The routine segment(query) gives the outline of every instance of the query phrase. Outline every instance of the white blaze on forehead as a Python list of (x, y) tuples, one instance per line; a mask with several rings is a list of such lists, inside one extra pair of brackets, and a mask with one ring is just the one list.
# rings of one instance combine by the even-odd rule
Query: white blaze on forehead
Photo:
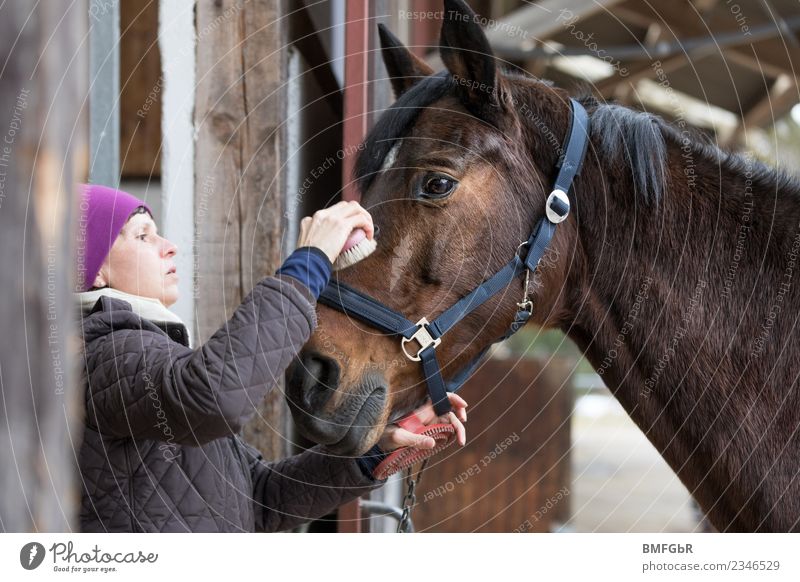
[(401, 141), (397, 140), (386, 156), (381, 167), (380, 172), (383, 172), (388, 169), (393, 165), (396, 160), (398, 153)]

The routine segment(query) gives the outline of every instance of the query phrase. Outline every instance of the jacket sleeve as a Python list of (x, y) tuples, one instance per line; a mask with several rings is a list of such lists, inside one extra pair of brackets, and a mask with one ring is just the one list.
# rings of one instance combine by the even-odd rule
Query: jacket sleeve
[(253, 496), (256, 532), (273, 532), (286, 530), (329, 513), (341, 505), (385, 484), (386, 480), (376, 480), (365, 475), (354, 458), (339, 457), (327, 452), (323, 446), (318, 445), (300, 454), (272, 463), (265, 462), (257, 449), (240, 441), (245, 447), (253, 483)]
[[(314, 300), (307, 288), (288, 277), (268, 277), (260, 281), (224, 325), (200, 348), (192, 350), (171, 340), (150, 322), (141, 320), (141, 329), (118, 329), (95, 340), (99, 345), (89, 345), (86, 350), (94, 361), (86, 365), (91, 372), (87, 379), (87, 422), (102, 434), (114, 437), (156, 439), (197, 446), (218, 438), (237, 433), (252, 415), (269, 390), (279, 381), (290, 362), (308, 339), (316, 324)], [(121, 317), (119, 310), (100, 314), (111, 319)]]

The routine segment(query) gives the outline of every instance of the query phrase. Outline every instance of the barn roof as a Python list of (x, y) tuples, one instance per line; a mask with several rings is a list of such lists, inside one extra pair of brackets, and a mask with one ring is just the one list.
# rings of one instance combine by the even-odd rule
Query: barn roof
[(694, 125), (713, 131), (722, 142), (737, 142), (749, 129), (766, 127), (787, 113), (799, 100), (797, 78), (800, 72), (800, 4), (795, 0), (671, 0), (665, 3), (642, 0), (540, 0), (528, 3), (495, 20), (487, 22), (486, 30), (496, 55), (566, 87), (587, 83), (598, 96), (656, 112), (670, 118), (681, 116)]

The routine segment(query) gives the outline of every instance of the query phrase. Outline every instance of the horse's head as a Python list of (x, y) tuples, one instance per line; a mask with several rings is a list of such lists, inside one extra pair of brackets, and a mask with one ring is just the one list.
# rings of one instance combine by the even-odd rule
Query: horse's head
[[(356, 165), (355, 177), (363, 195), (362, 203), (371, 213), (378, 228), (377, 249), (369, 258), (337, 274), (341, 280), (415, 321), (441, 313), (508, 262), (542, 215), (571, 115), (567, 94), (535, 79), (502, 71), (474, 14), (462, 1), (445, 1), (440, 53), (447, 70), (437, 74), (381, 27), (382, 53), (397, 99), (370, 131)], [(421, 403), (427, 395), (421, 367), (406, 358), (396, 337), (389, 337), (330, 308), (319, 306), (319, 327), (294, 365), (286, 395), (301, 433), (341, 454), (359, 454), (377, 441), (386, 424)], [(521, 277), (453, 328), (436, 351), (445, 378), (452, 377), (509, 328), (524, 290)], [(532, 286), (537, 322), (556, 319), (564, 301), (560, 294), (567, 270), (565, 235), (560, 236), (552, 247), (557, 258), (538, 270)]]

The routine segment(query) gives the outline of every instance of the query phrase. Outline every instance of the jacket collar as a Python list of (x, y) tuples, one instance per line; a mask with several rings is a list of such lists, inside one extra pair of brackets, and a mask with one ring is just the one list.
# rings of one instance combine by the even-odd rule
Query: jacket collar
[(191, 340), (185, 325), (179, 317), (168, 309), (158, 300), (139, 296), (108, 288), (98, 289), (98, 290), (79, 293), (74, 294), (80, 305), (82, 316), (86, 316), (99, 311), (127, 310), (152, 323), (161, 329), (172, 339), (191, 348)]

